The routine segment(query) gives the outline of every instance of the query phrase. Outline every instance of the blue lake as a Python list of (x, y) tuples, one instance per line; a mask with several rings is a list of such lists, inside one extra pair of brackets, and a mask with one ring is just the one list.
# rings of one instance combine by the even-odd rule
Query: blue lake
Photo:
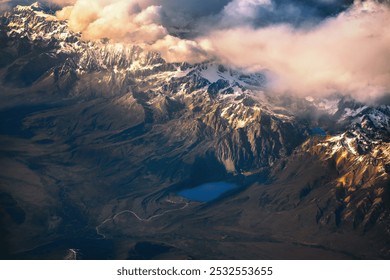
[(214, 182), (210, 183), (206, 183), (198, 186), (194, 188), (189, 189), (179, 192), (178, 195), (190, 200), (202, 202), (209, 202), (216, 199), (225, 193), (238, 187), (237, 185), (231, 183), (221, 182)]
[(311, 129), (311, 133), (312, 135), (323, 136), (327, 136), (326, 132), (322, 129), (318, 127), (314, 128)]

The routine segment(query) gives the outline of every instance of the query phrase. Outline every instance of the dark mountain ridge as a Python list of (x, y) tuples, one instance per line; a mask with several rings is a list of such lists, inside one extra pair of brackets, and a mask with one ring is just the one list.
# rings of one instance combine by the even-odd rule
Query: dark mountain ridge
[[(165, 248), (152, 258), (332, 258), (390, 258), (389, 180), (390, 160), (390, 106), (364, 104), (348, 97), (334, 96), (326, 98), (275, 96), (266, 93), (264, 75), (241, 73), (212, 61), (194, 65), (183, 63), (166, 63), (159, 53), (144, 51), (141, 47), (114, 43), (104, 40), (97, 42), (84, 41), (81, 34), (70, 31), (66, 21), (59, 21), (39, 5), (19, 6), (2, 16), (0, 30), (0, 187), (0, 231), (4, 258), (65, 258), (71, 248), (79, 249), (86, 258), (116, 258), (142, 258), (141, 247)], [(241, 187), (209, 203), (189, 201), (176, 194), (181, 190), (216, 181), (236, 183)]]

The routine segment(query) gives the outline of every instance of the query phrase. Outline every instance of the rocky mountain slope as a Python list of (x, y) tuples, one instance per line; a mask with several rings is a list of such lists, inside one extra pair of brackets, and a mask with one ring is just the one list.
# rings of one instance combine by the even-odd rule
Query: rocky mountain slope
[[(0, 230), (2, 251), (6, 258), (63, 258), (70, 254), (68, 250), (78, 247), (85, 258), (143, 258), (150, 245), (160, 253), (147, 257), (156, 258), (389, 258), (390, 222), (389, 212), (390, 128), (390, 104), (369, 105), (341, 95), (327, 98), (281, 96), (269, 95), (265, 89), (265, 78), (262, 73), (248, 74), (231, 69), (212, 61), (194, 65), (186, 63), (166, 63), (158, 53), (145, 51), (138, 46), (119, 44), (103, 39), (98, 42), (84, 41), (81, 34), (70, 31), (66, 21), (59, 21), (48, 8), (36, 3), (30, 6), (19, 6), (1, 16), (0, 35), (0, 187)], [(239, 190), (210, 203), (188, 201), (177, 195), (178, 191), (204, 183), (228, 180), (240, 186)]]

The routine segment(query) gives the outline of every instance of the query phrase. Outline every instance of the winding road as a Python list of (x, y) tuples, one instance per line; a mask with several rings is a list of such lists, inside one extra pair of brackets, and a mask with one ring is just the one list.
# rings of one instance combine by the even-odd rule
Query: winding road
[(162, 212), (162, 213), (151, 216), (146, 219), (141, 218), (138, 214), (131, 210), (125, 210), (120, 212), (109, 218), (108, 218), (105, 220), (94, 229), (96, 229), (96, 233), (101, 236), (105, 239), (107, 237), (102, 233), (100, 233), (99, 228), (104, 225), (104, 224), (117, 218), (119, 216), (128, 213), (132, 214), (137, 219), (142, 222), (149, 222), (166, 214), (169, 213), (177, 211), (183, 210), (189, 206), (191, 204), (187, 202), (186, 202), (184, 206), (180, 208), (176, 209), (173, 209)]

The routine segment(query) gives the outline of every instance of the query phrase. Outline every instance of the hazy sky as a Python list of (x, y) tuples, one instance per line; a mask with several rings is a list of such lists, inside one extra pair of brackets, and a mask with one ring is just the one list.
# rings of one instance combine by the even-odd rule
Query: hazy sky
[[(387, 29), (390, 25), (390, 11), (388, 5), (383, 3), (390, 1), (330, 0), (147, 0), (50, 0), (64, 8), (56, 14), (59, 18), (68, 20), (71, 28), (76, 31), (81, 31), (86, 39), (98, 39), (106, 36), (115, 41), (122, 41), (143, 45), (145, 48), (160, 51), (168, 61), (178, 61), (199, 62), (206, 59), (216, 59), (228, 65), (250, 71), (268, 70), (269, 90), (307, 95), (325, 94), (337, 92), (351, 94), (363, 98), (375, 97), (390, 92), (390, 33)], [(34, 2), (32, 1), (0, 1), (0, 5), (12, 5), (18, 2)]]
[[(91, 9), (98, 6), (102, 9), (109, 6), (116, 6), (127, 7), (129, 11), (133, 6), (139, 6), (140, 11), (150, 6), (161, 6), (162, 23), (168, 30), (172, 29), (176, 30), (181, 28), (185, 31), (191, 28), (193, 32), (198, 32), (208, 24), (219, 20), (224, 12), (229, 13), (230, 19), (228, 22), (220, 23), (226, 25), (225, 26), (250, 22), (253, 26), (259, 27), (277, 23), (286, 22), (296, 25), (308, 24), (320, 21), (329, 16), (334, 15), (344, 10), (353, 3), (353, 0), (244, 0), (141, 0), (96, 0), (92, 1), (88, 0), (48, 0), (40, 2), (54, 3), (63, 7), (76, 4), (76, 6), (89, 3)], [(31, 4), (35, 0), (0, 0), (0, 3), (8, 3), (8, 5), (25, 4)], [(240, 19), (242, 13), (246, 13), (245, 17)], [(250, 19), (247, 13), (250, 8)]]

